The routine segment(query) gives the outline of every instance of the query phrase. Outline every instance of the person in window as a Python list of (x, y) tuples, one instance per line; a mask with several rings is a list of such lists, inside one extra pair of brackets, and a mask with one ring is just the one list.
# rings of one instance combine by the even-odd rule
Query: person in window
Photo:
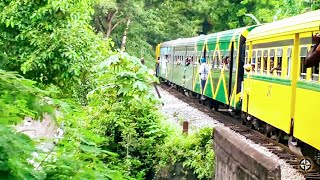
[(191, 63), (191, 59), (192, 58), (188, 57), (186, 59), (186, 64), (184, 65), (189, 66)]
[(206, 60), (205, 58), (201, 58), (201, 64), (199, 70), (199, 72), (201, 80), (201, 84), (202, 92), (201, 92), (202, 94), (201, 99), (203, 100), (205, 99), (203, 95), (204, 89), (206, 82), (209, 70), (206, 64)]
[(166, 63), (169, 63), (169, 56), (167, 55), (165, 55)]
[(281, 70), (280, 64), (279, 63), (277, 67), (274, 67), (274, 57), (271, 57), (270, 60), (270, 67), (271, 71), (270, 69), (270, 74), (272, 74), (274, 70)]
[(255, 60), (254, 58), (251, 62), (252, 69), (251, 72), (254, 73), (255, 71), (255, 67), (256, 63), (255, 65)]
[(320, 59), (320, 34), (315, 34), (317, 35), (313, 36), (312, 41), (316, 44), (313, 44), (310, 50), (307, 55), (305, 62), (305, 64), (306, 68), (307, 68), (319, 65)]
[(257, 61), (257, 71), (260, 72), (261, 68), (261, 59)]

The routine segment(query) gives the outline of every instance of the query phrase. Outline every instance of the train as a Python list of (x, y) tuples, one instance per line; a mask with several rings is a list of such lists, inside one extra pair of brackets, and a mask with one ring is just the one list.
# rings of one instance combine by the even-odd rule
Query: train
[[(220, 106), (224, 106), (233, 115), (238, 115), (244, 123), (258, 130), (280, 142), (285, 142), (292, 150), (304, 157), (311, 159), (315, 165), (320, 165), (320, 117), (317, 110), (320, 99), (319, 65), (306, 69), (305, 62), (307, 54), (312, 44), (312, 36), (320, 32), (320, 10), (318, 10), (273, 22), (234, 29), (194, 37), (177, 39), (160, 43), (156, 47), (156, 55), (158, 63), (157, 75), (161, 80), (174, 86), (179, 90), (195, 98), (205, 97), (205, 101), (213, 108), (218, 111)], [(210, 70), (203, 91), (201, 87), (199, 72), (200, 59), (205, 57), (207, 66)]]

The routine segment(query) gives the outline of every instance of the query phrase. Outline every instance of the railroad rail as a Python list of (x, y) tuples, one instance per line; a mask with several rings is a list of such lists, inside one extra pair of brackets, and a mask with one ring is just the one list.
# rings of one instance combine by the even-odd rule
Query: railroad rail
[(303, 157), (291, 151), (287, 146), (276, 141), (264, 135), (258, 131), (250, 128), (247, 126), (243, 125), (239, 118), (233, 117), (229, 115), (227, 109), (219, 109), (219, 113), (209, 108), (209, 106), (203, 104), (198, 102), (198, 99), (189, 97), (182, 93), (172, 86), (168, 86), (167, 84), (161, 83), (160, 86), (161, 88), (177, 98), (183, 101), (189, 105), (195, 108), (213, 118), (239, 134), (254, 142), (255, 143), (260, 145), (266, 148), (271, 152), (278, 156), (279, 158), (283, 160), (293, 168), (297, 170), (308, 180), (320, 180), (320, 170), (315, 168), (311, 170), (307, 171), (302, 170), (300, 161), (301, 161)]

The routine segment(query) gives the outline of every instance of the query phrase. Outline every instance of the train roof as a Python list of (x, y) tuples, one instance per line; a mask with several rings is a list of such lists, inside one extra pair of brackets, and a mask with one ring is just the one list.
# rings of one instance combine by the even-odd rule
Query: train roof
[(220, 46), (220, 49), (224, 49), (224, 50), (228, 49), (230, 43), (234, 41), (237, 42), (239, 37), (240, 36), (247, 31), (248, 32), (252, 30), (252, 29), (256, 27), (256, 24), (255, 26), (251, 26), (234, 29), (224, 31), (220, 32), (213, 33), (205, 36), (198, 39), (197, 46), (198, 51), (201, 51), (206, 43), (208, 46), (208, 50), (211, 51), (215, 50), (217, 42), (225, 44), (224, 45), (224, 47)]
[(222, 42), (227, 42), (231, 41), (234, 36), (239, 36), (242, 32), (248, 28), (249, 27), (243, 27), (241, 28), (233, 29), (220, 32), (216, 32), (216, 33), (209, 34), (200, 38), (199, 37), (198, 43), (204, 43), (206, 40), (208, 44), (211, 43), (215, 43), (217, 40), (219, 35), (219, 41)]
[(194, 37), (188, 38), (181, 38), (174, 40), (163, 42), (161, 45), (161, 47), (166, 47), (185, 46), (193, 46), (201, 44), (203, 45), (207, 40), (207, 43), (215, 43), (217, 40), (218, 35), (220, 39), (219, 41), (222, 42), (229, 42), (233, 39), (231, 38), (238, 38), (245, 30), (249, 30), (249, 31), (255, 27), (256, 26), (251, 26), (249, 27), (244, 27), (230, 30), (219, 32), (214, 33), (206, 35), (202, 35)]
[(310, 31), (319, 31), (320, 29), (320, 10), (317, 10), (292, 17), (277, 21), (260, 26), (254, 29), (249, 33), (248, 40), (255, 40), (262, 39), (270, 37), (282, 36), (284, 35), (298, 33)]
[(197, 37), (185, 38), (181, 38), (174, 40), (163, 42), (161, 45), (161, 47), (165, 47), (180, 46), (180, 45), (187, 46), (194, 46), (197, 41), (198, 38), (202, 36), (195, 36)]

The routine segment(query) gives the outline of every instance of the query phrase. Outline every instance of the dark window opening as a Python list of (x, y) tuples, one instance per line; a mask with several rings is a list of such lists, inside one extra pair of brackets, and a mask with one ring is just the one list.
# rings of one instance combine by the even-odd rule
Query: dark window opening
[(282, 68), (282, 59), (283, 49), (277, 49), (277, 66), (276, 73), (277, 71), (277, 76), (281, 76)]
[(276, 69), (277, 73), (277, 76), (281, 76), (282, 68), (282, 57), (277, 57), (277, 71)]
[(307, 47), (301, 47), (300, 52), (300, 79), (305, 80), (306, 78), (307, 69), (305, 65), (305, 63), (307, 52), (308, 51)]
[(300, 71), (300, 79), (304, 79), (305, 80), (306, 79), (306, 75), (307, 69), (305, 66), (305, 61), (306, 57), (301, 57), (301, 61), (300, 62), (301, 66)]
[(268, 56), (268, 50), (264, 50), (263, 55), (263, 74), (267, 74), (267, 64), (268, 60), (267, 62)]
[(319, 78), (319, 64), (317, 64), (317, 66), (312, 67), (312, 81), (314, 81), (318, 82)]
[(291, 68), (291, 55), (292, 49), (290, 48), (288, 48), (287, 53), (287, 78), (290, 78)]

